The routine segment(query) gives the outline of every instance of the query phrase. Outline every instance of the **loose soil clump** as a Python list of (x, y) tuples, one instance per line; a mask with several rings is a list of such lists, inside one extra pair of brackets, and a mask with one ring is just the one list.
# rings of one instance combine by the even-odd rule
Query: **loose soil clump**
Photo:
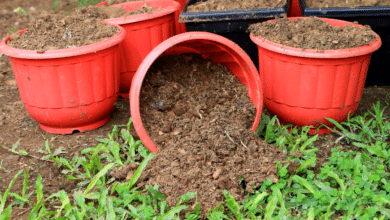
[(390, 0), (305, 0), (307, 7), (312, 8), (334, 7), (336, 8), (339, 7), (348, 7), (353, 8), (361, 6), (370, 6), (368, 7), (377, 6), (389, 6), (390, 4)]
[(284, 6), (286, 4), (286, 0), (278, 0), (274, 1), (264, 0), (239, 0), (241, 1), (233, 0), (209, 0), (205, 1), (201, 1), (197, 2), (192, 5), (188, 6), (186, 12), (189, 13), (205, 12), (218, 11), (244, 10), (248, 10), (266, 8), (276, 8)]
[[(100, 19), (96, 18), (103, 16), (98, 14), (74, 14), (64, 17), (60, 16), (46, 12), (43, 12), (41, 15), (31, 20), (27, 29), (23, 34), (16, 32), (10, 36), (11, 38), (7, 45), (18, 49), (44, 51), (78, 47), (87, 45), (102, 41), (115, 35), (119, 32), (118, 28), (112, 25), (106, 25), (102, 23)], [(100, 13), (97, 10), (96, 13)]]
[[(160, 191), (166, 195), (168, 204), (172, 205), (177, 197), (188, 192), (197, 192), (199, 201), (204, 211), (217, 206), (224, 198), (222, 190), (226, 190), (238, 200), (242, 202), (248, 192), (254, 193), (253, 187), (259, 187), (263, 180), (271, 178), (274, 182), (278, 182), (276, 160), (284, 162), (285, 156), (278, 147), (269, 145), (258, 137), (251, 128), (255, 116), (256, 110), (247, 93), (247, 89), (226, 67), (219, 65), (214, 65), (211, 60), (205, 60), (198, 54), (187, 54), (179, 56), (165, 56), (156, 61), (146, 76), (142, 87), (140, 105), (141, 114), (145, 128), (159, 150), (154, 159), (146, 167), (139, 182), (139, 186), (156, 184), (160, 186)], [(131, 170), (130, 175), (121, 175), (129, 179), (135, 170)]]
[(378, 37), (372, 32), (370, 27), (366, 25), (366, 28), (361, 28), (350, 25), (346, 25), (342, 28), (337, 26), (332, 26), (326, 22), (318, 18), (314, 17), (291, 20), (285, 17), (272, 22), (265, 22), (253, 24), (247, 29), (252, 32), (254, 36), (260, 36), (270, 41), (287, 46), (306, 49), (327, 50), (344, 49), (358, 47), (370, 44)]

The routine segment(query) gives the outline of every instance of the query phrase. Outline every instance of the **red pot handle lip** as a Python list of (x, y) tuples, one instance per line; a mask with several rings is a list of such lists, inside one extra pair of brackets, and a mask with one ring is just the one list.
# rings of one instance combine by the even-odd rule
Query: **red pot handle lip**
[[(126, 36), (126, 31), (121, 27), (117, 25), (111, 24), (105, 24), (108, 25), (114, 25), (121, 30), (114, 36), (100, 42), (92, 44), (74, 48), (61, 49), (55, 50), (48, 50), (41, 53), (36, 52), (38, 51), (32, 50), (27, 50), (12, 48), (6, 44), (10, 39), (11, 34), (0, 42), (0, 52), (10, 57), (24, 59), (46, 59), (61, 58), (70, 57), (92, 53), (106, 49), (118, 44), (123, 41)], [(18, 32), (22, 34), (27, 30), (25, 29)]]
[[(381, 47), (381, 39), (379, 35), (373, 31), (372, 31), (377, 37), (371, 44), (349, 49), (329, 50), (323, 50), (319, 51), (312, 49), (308, 49), (302, 50), (302, 48), (298, 48), (287, 46), (270, 41), (260, 36), (254, 36), (251, 32), (250, 35), (251, 40), (259, 46), (274, 52), (292, 56), (310, 58), (328, 59), (341, 58), (347, 58), (365, 55), (373, 52), (377, 50)], [(359, 27), (364, 27), (364, 26), (356, 24), (346, 21), (336, 19), (324, 18), (318, 18), (334, 25), (343, 26), (348, 24), (353, 25)], [(290, 17), (289, 20), (295, 20), (309, 17)], [(268, 22), (276, 21), (275, 19), (267, 21)]]
[(176, 11), (180, 9), (180, 3), (176, 2), (177, 1), (156, 0), (144, 0), (146, 1), (142, 1), (128, 2), (119, 4), (111, 5), (111, 7), (120, 7), (121, 5), (132, 4), (138, 4), (142, 5), (146, 2), (147, 3), (151, 2), (156, 3), (164, 2), (162, 3), (167, 4), (171, 4), (166, 7), (161, 8), (160, 10), (152, 11), (151, 14), (145, 13), (131, 16), (123, 17), (119, 18), (105, 19), (106, 22), (113, 24), (117, 24), (117, 25), (133, 23), (148, 20), (155, 18), (161, 17), (167, 15)]
[[(253, 75), (256, 79), (254, 83), (258, 89), (257, 94), (260, 100), (255, 107), (258, 109), (262, 109), (263, 105), (263, 97), (262, 86), (258, 72), (251, 59), (239, 46), (233, 42), (219, 35), (206, 32), (187, 32), (172, 37), (161, 43), (150, 52), (145, 58), (138, 68), (136, 73), (133, 78), (130, 89), (130, 106), (131, 116), (135, 130), (145, 146), (153, 153), (157, 153), (158, 149), (148, 135), (142, 122), (139, 106), (139, 98), (143, 80), (148, 70), (155, 60), (165, 52), (169, 51), (170, 48), (183, 43), (192, 42), (196, 40), (206, 40), (222, 44), (238, 53), (245, 62), (247, 62), (247, 68), (252, 72), (257, 73)], [(262, 111), (258, 110), (256, 114), (252, 129), (256, 129), (260, 121)], [(198, 49), (194, 48), (194, 52)]]

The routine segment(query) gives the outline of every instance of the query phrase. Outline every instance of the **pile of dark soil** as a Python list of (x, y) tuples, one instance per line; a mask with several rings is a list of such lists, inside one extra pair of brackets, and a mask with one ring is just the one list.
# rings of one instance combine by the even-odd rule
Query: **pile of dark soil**
[(266, 8), (276, 8), (284, 6), (286, 4), (286, 0), (272, 0), (274, 1), (266, 0), (212, 0), (205, 1), (199, 1), (192, 5), (188, 6), (186, 12), (189, 13), (219, 11), (243, 10), (248, 10)]
[[(140, 105), (141, 115), (146, 131), (159, 150), (156, 156), (146, 167), (139, 182), (139, 186), (158, 184), (161, 190), (167, 197), (167, 202), (171, 205), (175, 203), (174, 199), (188, 192), (197, 192), (199, 201), (204, 211), (217, 206), (224, 198), (221, 190), (225, 189), (239, 201), (243, 201), (248, 191), (254, 193), (252, 187), (259, 187), (263, 180), (270, 178), (277, 182), (277, 172), (276, 159), (284, 163), (285, 155), (275, 146), (268, 145), (265, 141), (260, 139), (251, 128), (255, 116), (256, 110), (247, 93), (247, 88), (228, 69), (220, 65), (214, 65), (211, 60), (204, 60), (199, 54), (188, 54), (177, 56), (165, 56), (156, 61), (146, 76), (142, 87)], [(133, 170), (127, 176), (131, 177)], [(242, 176), (245, 181), (241, 181)]]
[(273, 22), (265, 22), (253, 24), (247, 29), (255, 35), (263, 37), (273, 42), (287, 46), (307, 49), (328, 50), (352, 48), (370, 44), (376, 39), (376, 35), (371, 30), (369, 26), (365, 28), (361, 28), (350, 25), (347, 25), (342, 28), (336, 26), (332, 26), (326, 22), (318, 18), (314, 17), (292, 20), (286, 18), (280, 18)]
[(350, 7), (352, 8), (362, 6), (389, 6), (390, 4), (390, 0), (305, 0), (307, 7), (312, 8), (334, 7)]
[(11, 36), (11, 40), (8, 42), (8, 46), (20, 49), (43, 51), (78, 47), (91, 44), (102, 41), (116, 35), (119, 31), (118, 27), (103, 24), (100, 19), (96, 18), (102, 16), (94, 14), (86, 15), (82, 15), (74, 14), (64, 17), (45, 12), (30, 21), (29, 26), (24, 34), (20, 34), (16, 32)]

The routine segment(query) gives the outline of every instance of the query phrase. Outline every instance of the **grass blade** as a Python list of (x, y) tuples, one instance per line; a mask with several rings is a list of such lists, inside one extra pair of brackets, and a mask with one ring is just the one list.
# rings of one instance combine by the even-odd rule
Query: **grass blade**
[(316, 192), (313, 186), (313, 185), (310, 184), (307, 180), (302, 178), (302, 177), (295, 175), (292, 178), (292, 180), (302, 185), (307, 189), (313, 194)]
[(266, 207), (265, 219), (270, 220), (268, 219), (273, 219), (271, 218), (277, 205), (278, 197), (277, 199), (276, 195), (273, 195), (273, 196), (269, 202), (268, 203)]
[(146, 166), (149, 161), (156, 155), (155, 153), (151, 153), (142, 161), (133, 175), (128, 183), (128, 187), (129, 189), (134, 185), (141, 175), (143, 170)]
[(285, 214), (287, 211), (285, 205), (285, 200), (284, 202), (283, 196), (279, 188), (275, 188), (273, 191), (273, 193), (275, 193), (277, 198), (278, 198), (279, 203), (281, 206), (281, 210), (283, 210)]
[(83, 194), (83, 196), (87, 195), (88, 192), (95, 186), (98, 181), (102, 176), (106, 175), (107, 172), (115, 166), (115, 163), (111, 163), (107, 165), (95, 175), (87, 187)]
[(315, 163), (316, 159), (315, 155), (314, 157), (311, 158), (300, 165), (297, 169), (295, 173), (298, 173), (310, 165), (314, 163)]
[(24, 177), (23, 186), (22, 193), (22, 197), (25, 198), (26, 193), (28, 185), (28, 179), (29, 175), (28, 171), (24, 170)]
[(61, 214), (62, 210), (64, 210), (66, 212), (72, 207), (70, 203), (69, 197), (68, 197), (66, 192), (63, 190), (62, 190), (58, 192), (58, 196), (60, 199), (62, 203), (61, 207), (57, 210), (57, 213), (56, 218), (58, 218)]
[(225, 190), (223, 190), (223, 193), (226, 199), (225, 201), (228, 208), (230, 209), (237, 219), (241, 219), (241, 214), (240, 209), (241, 209), (239, 205), (236, 201), (233, 196), (232, 196)]
[(309, 210), (308, 217), (308, 219), (306, 220), (314, 220), (315, 214), (314, 213), (314, 209), (312, 205)]
[(328, 176), (332, 177), (333, 178), (337, 181), (341, 188), (342, 192), (342, 198), (344, 201), (344, 196), (346, 189), (346, 188), (343, 181), (341, 180), (337, 174), (332, 171), (329, 171)]
[(109, 197), (107, 203), (107, 215), (106, 219), (116, 219), (116, 217), (113, 205), (113, 198), (111, 197)]
[(10, 204), (6, 209), (1, 212), (0, 213), (0, 220), (9, 220), (11, 216), (12, 211), (12, 207)]
[(13, 185), (18, 177), (23, 171), (24, 170), (20, 170), (14, 177), (11, 182), (10, 182), (8, 187), (6, 191), (4, 193), (2, 198), (1, 199), (0, 208), (0, 212), (1, 214), (4, 210), (5, 204), (9, 193)]
[(188, 202), (188, 201), (197, 197), (197, 193), (195, 192), (187, 192), (187, 193), (183, 195), (178, 198), (178, 203), (175, 205), (178, 206), (186, 202)]
[(336, 121), (334, 119), (330, 118), (324, 118), (334, 124), (336, 127), (343, 131), (346, 131), (344, 127)]
[(309, 139), (301, 146), (300, 150), (301, 152), (306, 151), (304, 150), (308, 147), (306, 146), (309, 146), (315, 141), (318, 139), (318, 135), (316, 135), (314, 136)]
[(258, 207), (258, 203), (263, 200), (267, 195), (268, 197), (268, 193), (267, 192), (263, 192), (263, 193), (257, 195), (255, 199), (253, 200), (251, 205), (250, 206), (250, 210), (253, 210)]
[(174, 208), (168, 212), (166, 213), (162, 216), (157, 219), (161, 220), (172, 219), (172, 217), (181, 211), (185, 209), (188, 209), (188, 207), (183, 205), (181, 206), (179, 206)]
[(37, 203), (42, 200), (43, 194), (43, 189), (42, 178), (40, 174), (38, 174), (36, 182), (36, 187), (37, 199)]

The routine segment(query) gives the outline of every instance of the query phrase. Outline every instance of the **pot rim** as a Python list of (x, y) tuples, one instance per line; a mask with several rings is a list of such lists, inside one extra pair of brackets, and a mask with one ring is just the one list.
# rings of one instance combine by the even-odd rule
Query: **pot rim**
[[(254, 36), (253, 33), (250, 33), (250, 37), (253, 42), (258, 46), (277, 53), (293, 56), (299, 57), (312, 58), (327, 59), (342, 58), (347, 58), (360, 56), (364, 55), (369, 54), (379, 49), (381, 45), (381, 39), (379, 35), (373, 31), (372, 31), (377, 37), (373, 42), (367, 45), (362, 46), (358, 47), (345, 49), (327, 50), (323, 50), (305, 49), (287, 46), (270, 41), (260, 36)], [(318, 18), (332, 25), (344, 26), (348, 24), (358, 27), (364, 28), (364, 26), (350, 22), (336, 19), (324, 18)], [(290, 17), (289, 20), (296, 20), (300, 19), (309, 18), (310, 17)], [(266, 22), (272, 22), (277, 19), (273, 19)]]
[[(38, 60), (47, 59), (62, 58), (71, 57), (93, 53), (106, 49), (118, 44), (123, 41), (126, 36), (126, 32), (123, 28), (118, 25), (105, 23), (108, 25), (112, 25), (116, 27), (120, 30), (117, 34), (109, 38), (99, 42), (79, 47), (63, 49), (53, 50), (49, 50), (39, 53), (35, 50), (28, 50), (18, 49), (8, 46), (7, 44), (12, 34), (3, 39), (0, 43), (0, 52), (10, 57), (24, 59), (33, 59)], [(25, 29), (18, 32), (18, 33), (22, 34), (27, 30)]]
[(152, 19), (164, 16), (179, 10), (181, 4), (175, 1), (157, 0), (144, 0), (146, 1), (141, 1), (129, 2), (118, 4), (111, 5), (110, 7), (120, 7), (126, 5), (142, 5), (145, 3), (153, 2), (154, 3), (171, 3), (171, 4), (158, 10), (152, 11), (151, 14), (146, 13), (130, 16), (117, 18), (107, 19), (103, 20), (109, 23), (119, 25), (123, 24), (134, 23)]
[[(248, 82), (255, 88), (257, 88), (252, 96), (257, 97), (258, 102), (254, 104), (256, 108), (256, 115), (253, 123), (252, 130), (256, 130), (260, 121), (263, 105), (263, 87), (257, 69), (248, 55), (235, 43), (219, 35), (207, 32), (186, 32), (172, 37), (164, 41), (157, 46), (148, 54), (140, 65), (132, 81), (130, 89), (130, 108), (131, 116), (135, 130), (145, 146), (152, 152), (157, 152), (158, 149), (147, 133), (142, 121), (140, 110), (140, 98), (142, 83), (149, 69), (156, 59), (163, 54), (179, 54), (191, 52), (202, 54), (204, 49), (189, 46), (192, 42), (202, 41), (211, 42), (220, 45), (225, 46), (227, 52), (237, 54), (235, 61), (244, 65), (245, 70), (252, 73), (255, 80)], [(174, 53), (177, 48), (178, 53)]]

